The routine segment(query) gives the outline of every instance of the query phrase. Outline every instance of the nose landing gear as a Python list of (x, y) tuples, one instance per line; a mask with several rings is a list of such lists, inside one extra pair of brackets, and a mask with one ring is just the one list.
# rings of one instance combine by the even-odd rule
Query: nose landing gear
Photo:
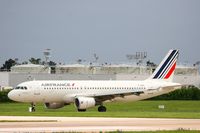
[(35, 112), (36, 111), (35, 108), (35, 104), (33, 103), (31, 103), (31, 107), (29, 107), (29, 112)]

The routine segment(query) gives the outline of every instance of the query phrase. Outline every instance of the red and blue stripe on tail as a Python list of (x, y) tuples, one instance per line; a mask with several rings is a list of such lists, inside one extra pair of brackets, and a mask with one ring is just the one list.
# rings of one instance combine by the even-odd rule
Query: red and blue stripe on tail
[(178, 58), (179, 52), (179, 50), (170, 50), (168, 53), (159, 65), (151, 76), (150, 79), (161, 79), (170, 80), (171, 82), (174, 72), (174, 71), (176, 67), (176, 63)]

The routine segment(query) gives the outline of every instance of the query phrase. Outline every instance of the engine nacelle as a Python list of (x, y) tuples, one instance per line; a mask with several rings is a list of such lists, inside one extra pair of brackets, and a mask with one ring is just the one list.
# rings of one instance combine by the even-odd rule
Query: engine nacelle
[(86, 109), (92, 107), (94, 107), (96, 103), (94, 98), (88, 97), (77, 97), (75, 100), (75, 104), (78, 109)]
[(56, 109), (64, 107), (66, 105), (63, 103), (57, 103), (53, 102), (55, 103), (45, 103), (45, 107), (49, 109)]

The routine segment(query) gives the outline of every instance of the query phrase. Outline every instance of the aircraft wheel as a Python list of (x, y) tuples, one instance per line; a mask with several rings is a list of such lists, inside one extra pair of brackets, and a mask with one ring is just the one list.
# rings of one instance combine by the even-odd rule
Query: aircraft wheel
[(36, 111), (34, 106), (33, 108), (32, 106), (32, 112), (35, 112)]
[(29, 112), (35, 112), (36, 111), (35, 106), (35, 104), (33, 103), (31, 103), (31, 107), (29, 108)]
[(99, 106), (98, 109), (99, 112), (106, 112), (106, 107), (104, 106)]
[(78, 109), (78, 112), (85, 112), (87, 110), (85, 109)]

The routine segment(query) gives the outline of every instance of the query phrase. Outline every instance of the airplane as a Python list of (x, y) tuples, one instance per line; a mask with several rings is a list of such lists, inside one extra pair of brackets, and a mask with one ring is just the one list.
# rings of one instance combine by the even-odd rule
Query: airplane
[(95, 106), (99, 106), (98, 109), (99, 112), (106, 112), (107, 108), (103, 105), (105, 102), (122, 101), (132, 101), (141, 100), (153, 97), (167, 93), (181, 88), (181, 84), (172, 82), (175, 68), (176, 68), (176, 64), (179, 54), (179, 50), (174, 49), (169, 51), (165, 57), (153, 73), (148, 79), (140, 81), (136, 81), (128, 80), (130, 81), (116, 80), (103, 80), (99, 81), (93, 80), (37, 80), (24, 82), (20, 84), (14, 89), (9, 92), (8, 95), (9, 98), (14, 101), (21, 102), (31, 103), (31, 107), (32, 112), (35, 111), (35, 103), (43, 103), (49, 109), (57, 109), (73, 103), (79, 112), (83, 112), (87, 109)]

